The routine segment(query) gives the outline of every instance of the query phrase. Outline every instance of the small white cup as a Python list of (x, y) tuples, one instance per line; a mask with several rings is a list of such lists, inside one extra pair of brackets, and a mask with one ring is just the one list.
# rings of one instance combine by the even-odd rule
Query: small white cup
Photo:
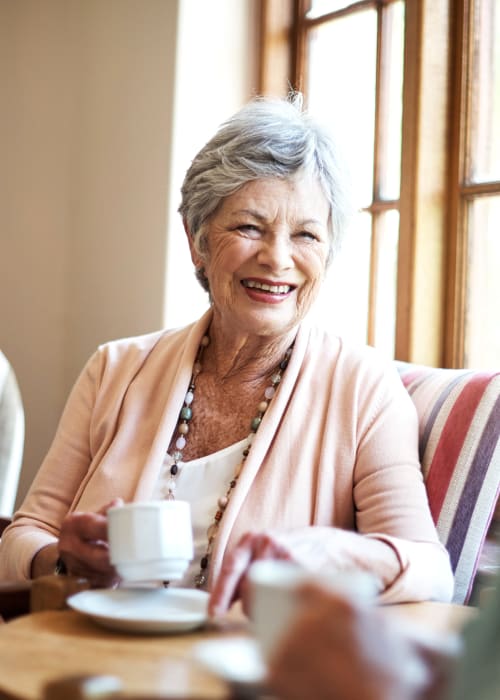
[(259, 644), (264, 660), (269, 660), (295, 617), (300, 610), (300, 606), (297, 595), (297, 589), (306, 582), (319, 583), (330, 590), (365, 601), (374, 599), (377, 591), (377, 580), (368, 573), (358, 572), (328, 572), (322, 575), (315, 575), (294, 563), (287, 561), (270, 559), (257, 561), (251, 566), (248, 574), (250, 583), (251, 599), (251, 618), (253, 630)]
[(108, 521), (108, 538), (111, 561), (121, 578), (127, 581), (164, 581), (181, 579), (193, 558), (193, 537), (191, 521), (190, 504), (185, 501), (168, 501), (137, 502), (111, 508), (107, 511)]

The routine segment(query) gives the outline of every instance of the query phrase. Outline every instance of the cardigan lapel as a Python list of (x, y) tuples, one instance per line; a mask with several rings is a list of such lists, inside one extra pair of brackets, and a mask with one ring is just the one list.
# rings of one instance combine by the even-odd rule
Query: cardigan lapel
[(177, 424), (178, 418), (189, 384), (196, 355), (201, 339), (209, 326), (212, 315), (210, 308), (200, 319), (186, 328), (185, 340), (180, 343), (180, 350), (167, 359), (165, 371), (167, 382), (172, 388), (172, 393), (165, 396), (165, 407), (158, 423), (158, 429), (151, 446), (149, 453), (146, 457), (143, 471), (137, 485), (134, 500), (149, 500)]
[(252, 443), (252, 446), (221, 522), (212, 556), (209, 578), (209, 588), (220, 570), (223, 557), (237, 517), (241, 510), (248, 493), (278, 431), (280, 422), (292, 397), (293, 390), (298, 380), (308, 346), (310, 335), (310, 326), (304, 321), (299, 327), (289, 364), (283, 375), (279, 388), (266, 413)]

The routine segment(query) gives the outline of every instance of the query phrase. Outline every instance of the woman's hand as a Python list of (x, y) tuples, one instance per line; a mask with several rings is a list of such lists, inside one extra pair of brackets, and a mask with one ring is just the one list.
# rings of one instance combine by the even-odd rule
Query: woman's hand
[(369, 572), (377, 583), (377, 593), (381, 592), (400, 572), (400, 564), (397, 556), (392, 548), (384, 542), (365, 537), (361, 534), (336, 528), (315, 526), (299, 528), (288, 531), (267, 531), (263, 533), (245, 533), (234, 549), (224, 557), (221, 571), (211, 594), (209, 605), (209, 613), (213, 615), (225, 613), (234, 601), (241, 599), (244, 611), (248, 613), (249, 605), (248, 594), (247, 571), (252, 562), (261, 559), (280, 559), (291, 560), (309, 571), (356, 571)]
[(440, 638), (438, 645), (434, 636), (424, 637), (421, 630), (384, 616), (381, 612), (309, 584), (300, 591), (301, 611), (271, 660), (268, 680), (271, 690), (284, 700), (292, 700), (306, 698), (345, 700), (421, 700), (442, 697), (450, 676), (450, 640)]
[(63, 521), (59, 538), (58, 549), (59, 556), (63, 561), (69, 574), (88, 579), (92, 587), (110, 587), (118, 583), (119, 579), (110, 561), (107, 537), (107, 520), (106, 513), (109, 508), (123, 504), (122, 499), (114, 499), (97, 513), (83, 512), (77, 512), (68, 514)]
[(222, 568), (210, 597), (209, 610), (209, 615), (224, 614), (236, 600), (241, 599), (244, 611), (248, 614), (249, 610), (249, 595), (247, 573), (250, 566), (253, 562), (262, 559), (272, 559), (291, 560), (291, 555), (288, 549), (277, 541), (271, 533), (253, 533), (249, 532), (242, 536), (235, 548), (224, 557)]

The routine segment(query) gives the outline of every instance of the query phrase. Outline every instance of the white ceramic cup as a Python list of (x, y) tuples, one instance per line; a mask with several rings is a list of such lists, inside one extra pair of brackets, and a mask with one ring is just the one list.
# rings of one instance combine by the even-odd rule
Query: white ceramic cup
[(264, 660), (269, 660), (295, 617), (300, 612), (300, 605), (297, 594), (297, 589), (306, 582), (319, 583), (326, 588), (363, 601), (374, 599), (377, 591), (376, 579), (369, 574), (361, 572), (329, 572), (322, 575), (315, 575), (289, 561), (268, 559), (255, 562), (249, 569), (251, 619), (253, 631), (259, 644)]
[(108, 538), (111, 561), (121, 578), (127, 581), (164, 581), (181, 579), (193, 558), (193, 538), (190, 505), (187, 501), (164, 501), (136, 502), (110, 508), (107, 512), (108, 520)]

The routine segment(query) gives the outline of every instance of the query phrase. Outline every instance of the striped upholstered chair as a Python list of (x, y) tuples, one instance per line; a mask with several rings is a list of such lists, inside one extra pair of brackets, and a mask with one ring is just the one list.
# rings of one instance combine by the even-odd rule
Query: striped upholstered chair
[(491, 536), (500, 528), (500, 509), (498, 505), (500, 478), (500, 371), (461, 370), (432, 368), (409, 363), (397, 362), (399, 373), (416, 407), (419, 418), (419, 437), (420, 459), (432, 514), (441, 540), (449, 552), (455, 578), (454, 603), (468, 603), (477, 593), (473, 588), (490, 568), (491, 572), (500, 565), (500, 547)]

